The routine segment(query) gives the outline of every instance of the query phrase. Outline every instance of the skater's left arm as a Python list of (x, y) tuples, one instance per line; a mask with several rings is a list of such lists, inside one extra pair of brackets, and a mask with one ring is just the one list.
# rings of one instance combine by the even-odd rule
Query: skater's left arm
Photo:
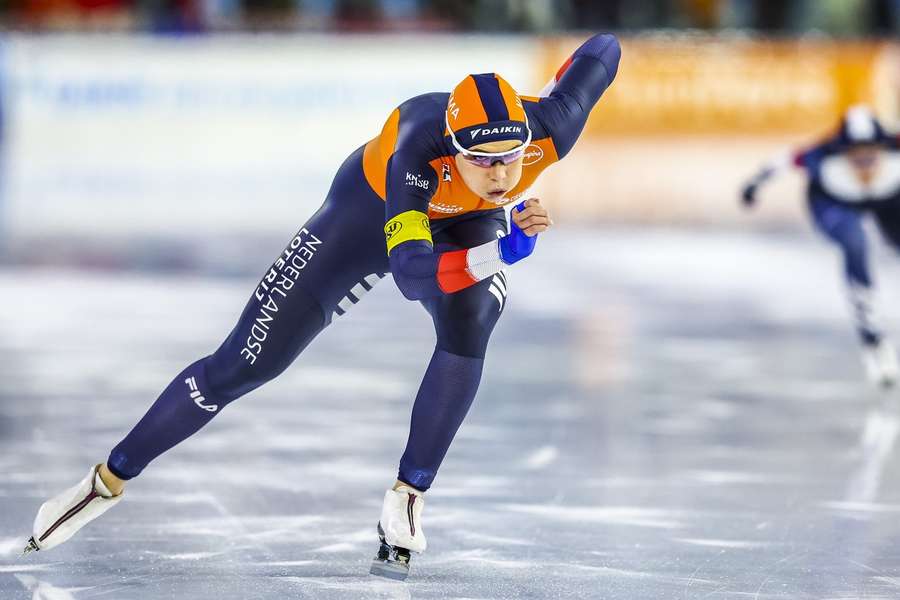
[[(405, 241), (393, 248), (389, 237), (388, 244), (390, 265), (397, 286), (408, 300), (418, 300), (453, 293), (469, 287), (494, 275), (506, 266), (511, 265), (531, 255), (535, 247), (539, 233), (547, 230), (553, 223), (547, 211), (535, 197), (518, 204), (511, 213), (510, 232), (502, 237), (468, 249), (434, 252), (429, 236), (428, 243), (423, 239)], [(417, 213), (415, 219), (428, 219), (421, 213)], [(390, 228), (391, 220), (385, 230)]]
[(546, 229), (551, 223), (545, 209), (534, 199), (521, 203), (513, 212), (513, 225), (509, 234), (497, 240), (493, 240), (472, 248), (440, 252), (434, 251), (428, 215), (428, 204), (437, 185), (438, 176), (429, 164), (421, 165), (399, 152), (391, 157), (388, 167), (385, 234), (390, 267), (395, 283), (407, 299), (418, 300), (457, 292), (492, 276), (504, 268), (530, 255), (534, 248), (537, 233)]
[(815, 172), (823, 157), (836, 151), (836, 142), (830, 139), (816, 145), (798, 150), (785, 150), (777, 154), (768, 161), (749, 179), (744, 184), (741, 191), (741, 200), (745, 207), (750, 208), (755, 204), (759, 188), (768, 181), (793, 168), (804, 169), (809, 172)]
[(768, 161), (749, 179), (744, 184), (741, 190), (741, 199), (744, 206), (748, 208), (752, 207), (755, 203), (759, 187), (774, 177), (778, 174), (787, 170), (793, 165), (800, 164), (798, 161), (799, 154), (794, 154), (786, 150), (781, 152)]
[(542, 91), (530, 115), (538, 122), (530, 124), (537, 133), (544, 129), (551, 138), (558, 158), (562, 159), (571, 149), (582, 132), (590, 112), (613, 81), (617, 73), (621, 50), (618, 40), (613, 34), (597, 34), (586, 41), (561, 65), (556, 74)]

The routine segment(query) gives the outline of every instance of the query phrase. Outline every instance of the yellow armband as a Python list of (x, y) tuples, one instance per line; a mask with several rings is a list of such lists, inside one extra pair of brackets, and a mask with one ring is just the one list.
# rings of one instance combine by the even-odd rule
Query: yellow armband
[(432, 244), (432, 239), (428, 217), (425, 213), (415, 210), (411, 210), (402, 213), (389, 220), (385, 225), (384, 230), (386, 236), (387, 250), (389, 256), (392, 249), (401, 243), (413, 240), (425, 240)]

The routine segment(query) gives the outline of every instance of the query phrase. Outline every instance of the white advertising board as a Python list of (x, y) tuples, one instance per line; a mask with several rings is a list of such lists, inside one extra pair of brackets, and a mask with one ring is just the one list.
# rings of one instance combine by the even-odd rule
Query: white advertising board
[(186, 236), (270, 231), (282, 236), (299, 227), (324, 199), (335, 170), (348, 154), (378, 133), (391, 110), (405, 99), (429, 91), (447, 91), (469, 72), (498, 71), (523, 91), (532, 92), (533, 60), (539, 50), (526, 38), (445, 36), (237, 36), (202, 37), (14, 36), (7, 38), (4, 51), (6, 131), (4, 189), (0, 220), (8, 235), (167, 235)]

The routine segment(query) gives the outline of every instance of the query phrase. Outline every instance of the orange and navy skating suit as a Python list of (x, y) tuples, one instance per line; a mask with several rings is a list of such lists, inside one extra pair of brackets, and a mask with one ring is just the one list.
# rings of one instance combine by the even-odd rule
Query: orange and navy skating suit
[[(324, 203), (291, 240), (259, 282), (230, 335), (214, 353), (191, 364), (176, 376), (140, 422), (112, 451), (107, 464), (114, 473), (125, 480), (139, 474), (149, 462), (202, 427), (232, 401), (279, 375), (328, 324), (345, 314), (389, 271), (406, 298), (419, 300), (433, 318), (437, 345), (413, 406), (409, 438), (397, 478), (423, 490), (428, 488), (478, 388), (488, 339), (504, 307), (508, 291), (505, 271), (498, 270), (482, 280), (472, 278), (465, 261), (469, 249), (491, 245), (508, 232), (503, 207), (483, 201), (466, 188), (454, 164), (455, 148), (449, 138), (446, 117), (449, 93), (430, 93), (407, 100), (391, 114), (378, 137), (356, 151), (340, 166)], [(563, 158), (573, 147), (593, 106), (615, 77), (620, 53), (618, 43), (612, 35), (598, 35), (585, 42), (560, 69), (546, 98), (522, 98), (520, 107), (507, 96), (484, 98), (483, 119), (492, 125), (477, 132), (479, 140), (490, 141), (498, 114), (524, 112), (532, 134), (519, 184), (508, 193), (504, 204), (516, 201), (546, 167)], [(480, 116), (476, 105), (463, 129), (474, 137)], [(298, 410), (302, 410), (302, 390), (297, 390)], [(360, 362), (366, 353), (354, 349)]]

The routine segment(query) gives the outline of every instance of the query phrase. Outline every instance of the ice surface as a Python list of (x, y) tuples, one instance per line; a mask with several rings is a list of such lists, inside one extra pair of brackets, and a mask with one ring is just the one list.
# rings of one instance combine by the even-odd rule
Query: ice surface
[[(388, 279), (323, 334), (281, 378), (237, 402), (196, 436), (158, 460), (130, 485), (124, 502), (58, 549), (19, 557), (37, 507), (46, 497), (75, 482), (121, 438), (180, 367), (218, 345), (249, 296), (256, 280), (135, 274), (0, 270), (0, 598), (7, 599), (314, 598), (318, 599), (677, 598), (823, 599), (900, 597), (900, 489), (896, 476), (897, 393), (880, 393), (865, 384), (839, 281), (837, 255), (810, 235), (778, 236), (600, 229), (557, 231), (542, 238), (535, 255), (512, 270), (510, 299), (492, 342), (482, 388), (431, 492), (424, 522), (430, 549), (414, 559), (407, 583), (379, 580), (366, 574), (377, 547), (375, 531), (383, 490), (391, 484), (406, 437), (409, 407), (434, 342), (426, 313), (400, 297)], [(882, 304), (896, 325), (900, 268), (881, 255)]]

